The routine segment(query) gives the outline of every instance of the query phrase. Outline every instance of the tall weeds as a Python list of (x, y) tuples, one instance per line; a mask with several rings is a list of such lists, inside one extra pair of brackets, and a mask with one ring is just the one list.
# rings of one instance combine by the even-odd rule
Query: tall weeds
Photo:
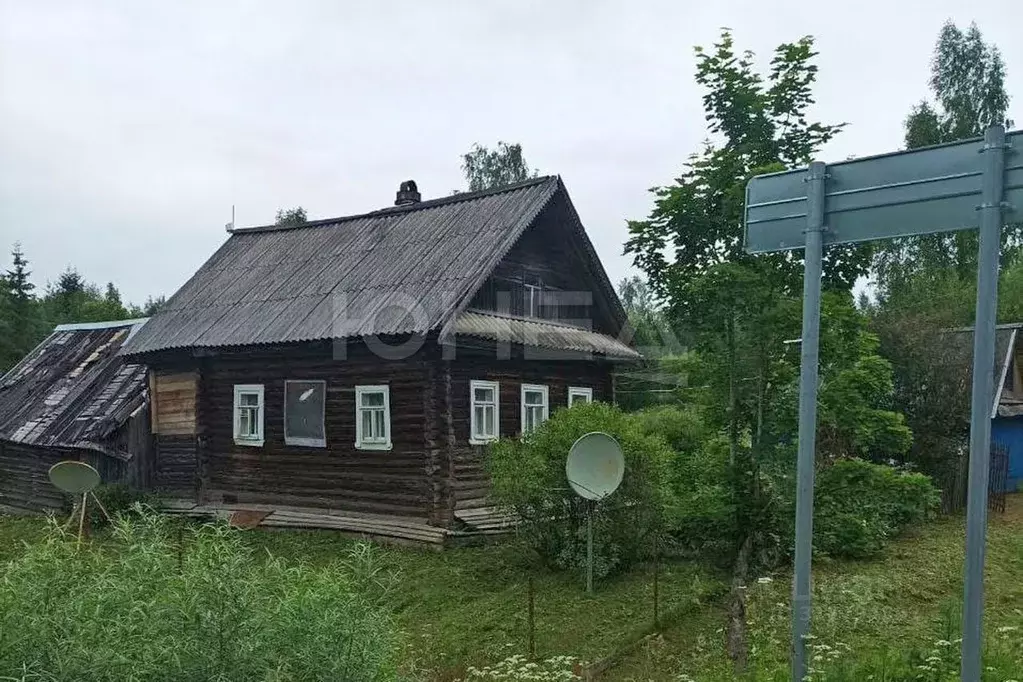
[(373, 567), (363, 548), (323, 570), (288, 564), (275, 557), (257, 557), (240, 541), (239, 532), (218, 524), (197, 525), (176, 533), (168, 521), (154, 514), (136, 513), (120, 517), (114, 524), (112, 541), (76, 551), (74, 540), (54, 526), (43, 540), (31, 546), (18, 558), (0, 567), (0, 679), (84, 682), (114, 680), (275, 680), (383, 680), (395, 677), (394, 628), (379, 606), (381, 590), (388, 589), (386, 577)]

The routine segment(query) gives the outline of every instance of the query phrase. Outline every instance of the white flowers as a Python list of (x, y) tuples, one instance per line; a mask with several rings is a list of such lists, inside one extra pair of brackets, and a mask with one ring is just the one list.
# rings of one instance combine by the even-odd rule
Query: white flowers
[(469, 667), (463, 682), (516, 682), (520, 681), (539, 682), (567, 682), (580, 679), (574, 672), (575, 658), (568, 656), (556, 656), (537, 662), (528, 661), (525, 655), (515, 654), (493, 665), (481, 668)]

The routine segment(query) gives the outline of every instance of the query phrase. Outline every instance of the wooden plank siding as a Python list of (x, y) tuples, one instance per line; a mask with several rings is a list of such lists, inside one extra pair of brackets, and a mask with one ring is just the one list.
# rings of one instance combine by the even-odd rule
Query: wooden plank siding
[(168, 372), (164, 371), (151, 373), (152, 415), (152, 432), (158, 434), (172, 436), (196, 434), (196, 402), (198, 379), (198, 372)]

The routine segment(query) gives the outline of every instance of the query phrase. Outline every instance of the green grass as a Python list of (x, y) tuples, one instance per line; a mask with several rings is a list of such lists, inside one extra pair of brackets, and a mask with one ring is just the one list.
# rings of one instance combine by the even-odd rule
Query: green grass
[[(613, 654), (620, 643), (649, 629), (653, 621), (652, 566), (643, 566), (625, 576), (598, 585), (594, 597), (587, 597), (581, 578), (536, 568), (527, 551), (515, 542), (485, 547), (435, 552), (381, 547), (382, 563), (401, 575), (400, 598), (393, 603), (396, 619), (403, 632), (408, 669), (432, 678), (454, 679), (469, 665), (482, 665), (528, 650), (528, 577), (534, 576), (535, 642), (537, 656), (571, 655), (591, 661)], [(698, 612), (722, 593), (723, 585), (713, 574), (693, 564), (670, 564), (659, 568), (660, 614), (678, 618)], [(250, 534), (251, 542), (273, 554), (313, 562), (330, 561), (346, 540), (327, 532), (263, 532)]]
[[(964, 518), (945, 518), (917, 528), (891, 544), (882, 560), (871, 562), (815, 562), (813, 632), (817, 642), (848, 645), (848, 652), (842, 655), (850, 662), (900, 656), (913, 649), (931, 651), (939, 640), (954, 642), (960, 635), (965, 535)], [(1023, 495), (1010, 496), (1007, 513), (990, 515), (985, 578), (985, 629), (990, 658), (1002, 671), (1023, 678)], [(699, 681), (733, 679), (719, 630), (726, 621), (721, 609), (710, 609), (697, 618), (678, 623), (619, 664), (610, 680), (676, 680), (684, 673)], [(750, 585), (749, 611), (754, 652), (752, 669), (763, 679), (774, 679), (773, 672), (784, 669), (788, 660), (790, 573), (774, 575), (770, 583)]]
[[(398, 574), (400, 582), (390, 605), (402, 636), (404, 671), (417, 679), (456, 679), (467, 666), (490, 663), (527, 650), (527, 583), (533, 574), (535, 590), (536, 647), (538, 656), (569, 655), (592, 661), (612, 654), (622, 643), (648, 630), (652, 620), (652, 571), (648, 565), (599, 586), (595, 597), (586, 596), (580, 576), (553, 573), (537, 567), (523, 547), (513, 542), (485, 547), (436, 552), (382, 546), (375, 554), (379, 565)], [(937, 639), (955, 639), (962, 586), (964, 527), (961, 517), (932, 522), (893, 542), (881, 562), (818, 562), (815, 566), (814, 634), (822, 642), (847, 645), (856, 657), (932, 646)], [(722, 576), (692, 563), (663, 564), (660, 573), (661, 614), (668, 614), (666, 629), (620, 661), (603, 679), (622, 680), (677, 680), (683, 672), (700, 681), (732, 679), (723, 645)], [(1023, 496), (1014, 496), (1005, 515), (992, 514), (989, 533), (985, 620), (990, 640), (997, 643), (1009, 637), (1023, 638)], [(749, 586), (754, 669), (759, 672), (783, 669), (787, 660), (789, 577), (780, 572), (769, 581)], [(352, 541), (327, 531), (257, 531), (246, 531), (246, 539), (256, 550), (315, 565), (333, 562)], [(44, 528), (41, 520), (0, 518), (0, 561), (15, 556), (24, 542), (38, 538)], [(1021, 626), (1019, 631), (999, 632), (997, 628)]]

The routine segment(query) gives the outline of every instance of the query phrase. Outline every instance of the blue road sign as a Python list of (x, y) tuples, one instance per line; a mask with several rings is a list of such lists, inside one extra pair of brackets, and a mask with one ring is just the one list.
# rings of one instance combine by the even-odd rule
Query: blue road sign
[[(976, 138), (967, 141), (857, 159), (828, 165), (825, 195), (823, 245), (978, 228), (982, 185), (984, 139)], [(807, 216), (808, 169), (802, 169), (759, 176), (748, 182), (746, 198), (746, 250), (754, 253), (804, 248)], [(1006, 156), (1005, 182), (1006, 222), (1023, 222), (1023, 154)], [(1023, 130), (1006, 134), (1007, 145), (1018, 150), (1023, 147)]]

